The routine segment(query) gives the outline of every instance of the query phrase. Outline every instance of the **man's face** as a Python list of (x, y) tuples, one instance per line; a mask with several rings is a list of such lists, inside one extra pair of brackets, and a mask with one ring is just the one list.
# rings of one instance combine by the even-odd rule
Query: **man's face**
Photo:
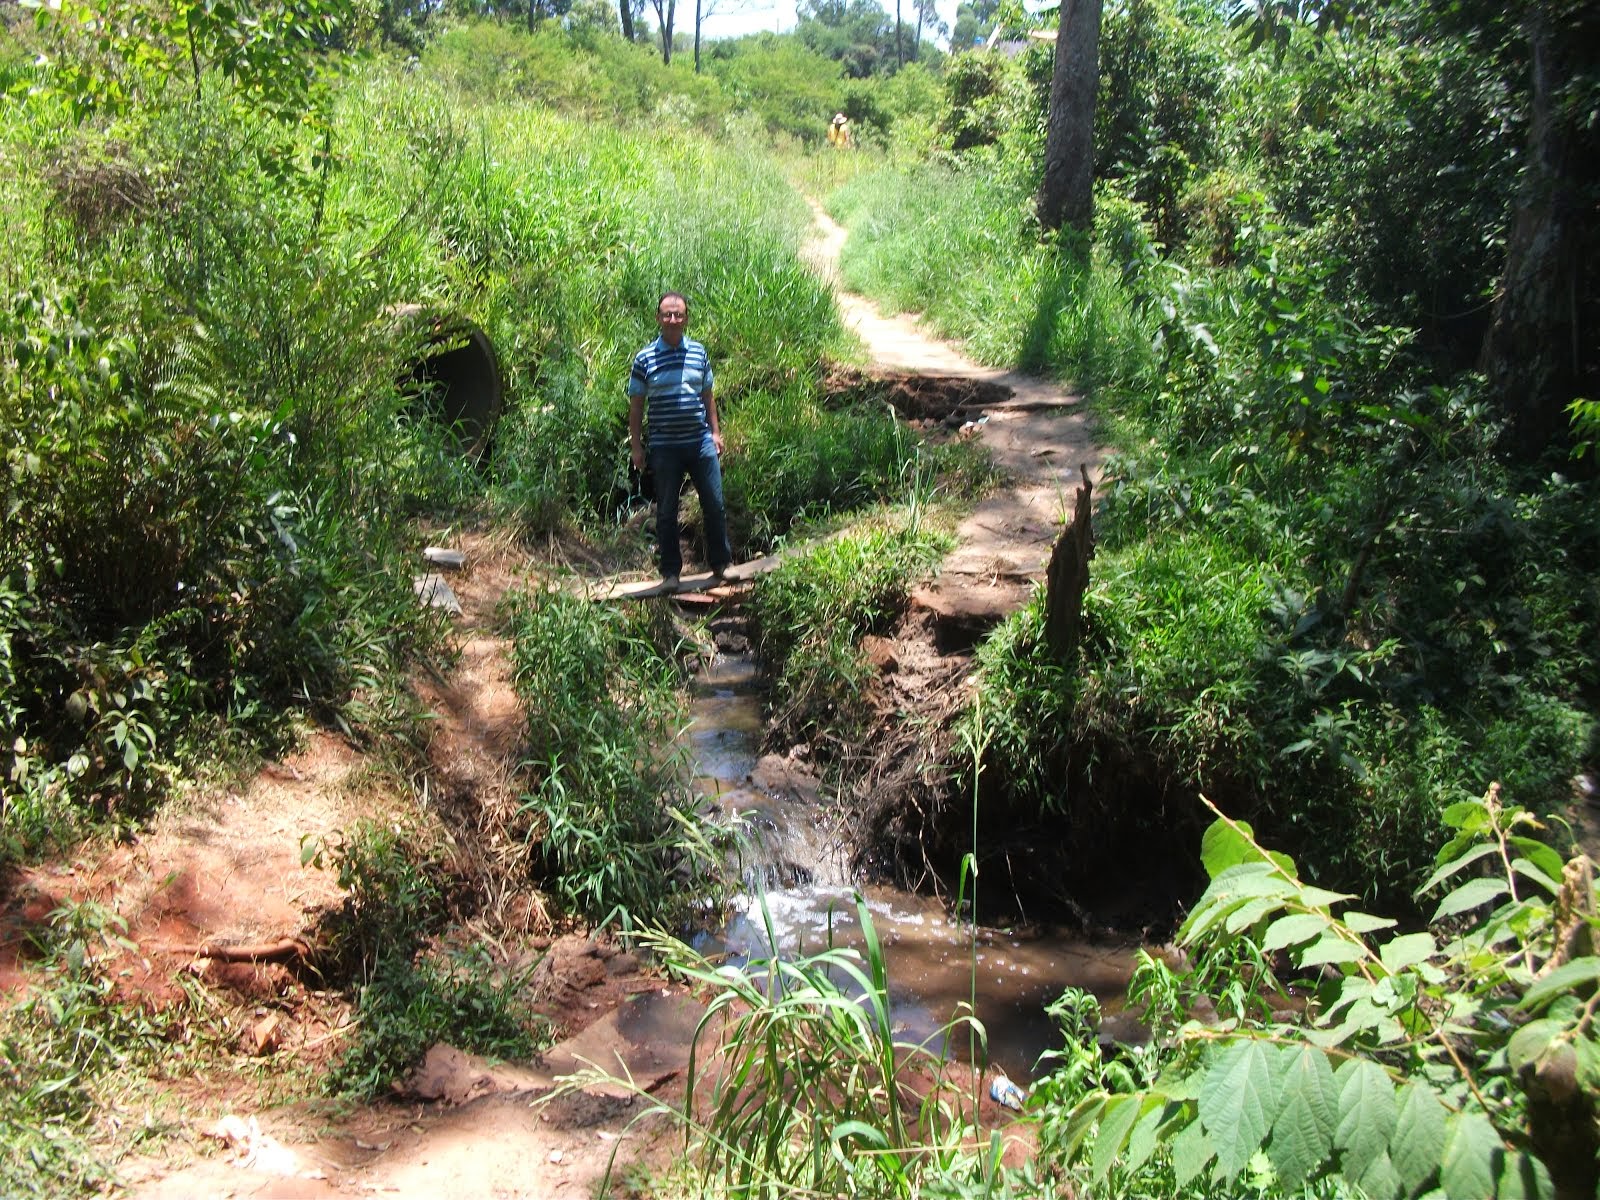
[(675, 346), (680, 343), (685, 332), (687, 320), (687, 306), (680, 297), (668, 297), (662, 301), (658, 309), (658, 323), (662, 337), (669, 345)]

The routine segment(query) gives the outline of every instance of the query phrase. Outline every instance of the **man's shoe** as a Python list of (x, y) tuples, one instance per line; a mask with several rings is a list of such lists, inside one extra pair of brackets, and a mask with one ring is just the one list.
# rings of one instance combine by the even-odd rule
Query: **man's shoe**
[(680, 577), (676, 574), (664, 576), (661, 583), (660, 588), (663, 593), (675, 592), (679, 590), (680, 584)]
[(728, 565), (724, 565), (711, 567), (711, 575), (714, 580), (718, 582), (725, 581), (727, 577)]

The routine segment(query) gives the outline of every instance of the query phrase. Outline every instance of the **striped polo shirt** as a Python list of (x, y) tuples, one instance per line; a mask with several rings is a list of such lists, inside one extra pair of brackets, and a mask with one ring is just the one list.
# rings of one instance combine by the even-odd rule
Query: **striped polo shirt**
[(698, 447), (710, 431), (702, 394), (713, 389), (713, 370), (703, 344), (686, 337), (674, 348), (659, 336), (653, 343), (640, 351), (633, 360), (627, 390), (630, 397), (644, 397), (647, 401), (647, 419), (651, 446)]

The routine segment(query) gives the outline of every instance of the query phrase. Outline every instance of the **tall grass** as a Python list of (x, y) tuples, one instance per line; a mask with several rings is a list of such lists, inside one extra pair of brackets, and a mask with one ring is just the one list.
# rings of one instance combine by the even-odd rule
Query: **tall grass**
[[(918, 1196), (995, 1197), (1054, 1194), (1040, 1180), (1001, 1167), (1001, 1134), (984, 1139), (976, 1126), (976, 1098), (958, 1083), (943, 1054), (969, 1027), (981, 1041), (983, 1028), (968, 1014), (958, 1013), (925, 1044), (895, 1038), (887, 964), (867, 904), (856, 897), (857, 918), (866, 940), (862, 951), (832, 946), (812, 955), (755, 959), (740, 966), (718, 965), (677, 939), (654, 930), (640, 935), (671, 973), (708, 990), (713, 998), (695, 1033), (682, 1110), (648, 1100), (649, 1112), (674, 1119), (683, 1130), (693, 1193), (755, 1199), (827, 1194), (909, 1199)], [(589, 1071), (566, 1082), (576, 1088), (603, 1076)]]
[(914, 507), (824, 541), (804, 553), (787, 557), (777, 570), (761, 578), (751, 601), (760, 655), (773, 681), (773, 728), (796, 741), (812, 733), (848, 744), (865, 721), (865, 691), (874, 672), (859, 647), (864, 634), (885, 632), (902, 611), (913, 583), (933, 570), (952, 544), (949, 535), (922, 521)]
[(899, 310), (922, 313), (941, 333), (960, 339), (973, 356), (986, 363), (1019, 367), (1074, 380), (1084, 385), (1129, 384), (1147, 377), (1152, 367), (1151, 342), (1156, 325), (1120, 281), (1122, 247), (1110, 244), (1084, 262), (1041, 238), (1033, 215), (1033, 180), (1006, 162), (979, 158), (958, 169), (929, 163), (860, 174), (829, 196), (830, 211), (851, 230), (841, 262), (846, 284)]
[(554, 590), (519, 596), (513, 606), (515, 684), (529, 716), (523, 768), (527, 782), (515, 828), (506, 831), (535, 845), (546, 884), (567, 909), (599, 922), (619, 917), (626, 923), (672, 923), (715, 892), (711, 865), (717, 859), (697, 818), (682, 761), (669, 750), (684, 717), (676, 642), (664, 613), (654, 606), (610, 607)]

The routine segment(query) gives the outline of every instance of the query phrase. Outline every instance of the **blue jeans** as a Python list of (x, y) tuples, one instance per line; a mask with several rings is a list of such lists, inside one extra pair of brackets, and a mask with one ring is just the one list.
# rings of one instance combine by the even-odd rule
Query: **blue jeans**
[(684, 475), (688, 474), (697, 491), (704, 520), (706, 548), (709, 564), (713, 569), (729, 566), (732, 556), (727, 534), (720, 465), (713, 443), (708, 433), (699, 446), (650, 446), (650, 461), (654, 473), (657, 507), (657, 532), (662, 576), (681, 575), (682, 563), (678, 523), (679, 495)]

